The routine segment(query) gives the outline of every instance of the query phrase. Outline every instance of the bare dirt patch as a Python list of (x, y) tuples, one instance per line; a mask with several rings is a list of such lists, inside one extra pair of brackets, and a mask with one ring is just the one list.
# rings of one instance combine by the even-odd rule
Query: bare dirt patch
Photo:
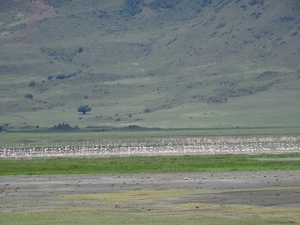
[(51, 17), (55, 14), (56, 9), (51, 6), (47, 5), (39, 0), (25, 2), (14, 0), (6, 4), (13, 8), (14, 6), (15, 10), (14, 20), (10, 21), (11, 22), (6, 25), (7, 29), (11, 31), (9, 33), (5, 32), (5, 35), (0, 35), (0, 38), (7, 40), (13, 41), (13, 42), (21, 44), (25, 42), (29, 39), (31, 35), (38, 26), (47, 19)]

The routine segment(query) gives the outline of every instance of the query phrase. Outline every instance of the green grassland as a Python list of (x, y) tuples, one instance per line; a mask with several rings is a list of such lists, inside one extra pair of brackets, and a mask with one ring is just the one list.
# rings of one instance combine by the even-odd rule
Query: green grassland
[[(67, 1), (48, 0), (43, 2), (26, 0), (21, 3), (17, 1), (2, 2), (0, 9), (0, 77), (0, 126), (7, 124), (9, 129), (29, 129), (33, 126), (45, 127), (49, 128), (60, 123), (66, 123), (83, 128), (90, 126), (101, 126), (122, 127), (134, 124), (144, 127), (177, 128), (283, 127), (300, 127), (299, 120), (300, 107), (299, 102), (299, 36), (299, 7), (296, 0), (273, 3), (271, 0), (257, 1), (170, 1), (144, 0), (138, 1), (93, 1), (84, 2), (79, 0)], [(78, 107), (85, 104), (92, 106), (92, 111), (83, 116), (76, 111)], [(33, 95), (33, 99), (23, 97), (28, 93)], [(64, 75), (64, 79), (57, 79), (57, 75)], [(30, 81), (34, 81), (36, 85), (29, 85)]]
[[(5, 224), (20, 224), (20, 220), (24, 224), (56, 224), (60, 223), (67, 224), (78, 224), (87, 223), (92, 225), (95, 224), (99, 224), (99, 221), (104, 224), (146, 224), (157, 224), (161, 225), (166, 224), (199, 224), (203, 225), (210, 224), (243, 224), (247, 225), (258, 224), (263, 224), (267, 225), (276, 224), (297, 223), (299, 212), (298, 208), (285, 209), (287, 210), (281, 209), (266, 210), (253, 207), (244, 207), (240, 206), (232, 207), (222, 206), (224, 207), (211, 206), (207, 206), (204, 213), (194, 212), (183, 212), (179, 210), (167, 213), (153, 213), (135, 212), (116, 210), (113, 212), (105, 212), (105, 210), (79, 210), (71, 211), (67, 210), (62, 212), (30, 214), (5, 214), (0, 216), (0, 220)], [(230, 216), (231, 214), (237, 215), (237, 210), (247, 216), (240, 217)], [(186, 205), (184, 209), (192, 209), (196, 207), (195, 205)], [(229, 216), (223, 216), (221, 215), (229, 215)], [(286, 215), (283, 218), (282, 215)]]
[(0, 175), (36, 175), (59, 174), (86, 174), (129, 173), (174, 172), (192, 172), (215, 171), (240, 171), (273, 170), (299, 170), (300, 166), (299, 161), (295, 160), (282, 161), (278, 160), (255, 160), (258, 158), (275, 158), (279, 159), (284, 158), (299, 158), (299, 153), (288, 153), (290, 154), (278, 155), (271, 154), (257, 155), (229, 155), (183, 156), (164, 156), (142, 157), (123, 157), (101, 158), (62, 158), (22, 160), (17, 159), (1, 159)]
[[(299, 208), (277, 209), (265, 209), (257, 207), (233, 206), (229, 206), (205, 205), (201, 206), (193, 204), (189, 204), (187, 205), (181, 205), (179, 209), (175, 209), (171, 212), (164, 213), (150, 212), (140, 212), (132, 210), (122, 210), (115, 209), (111, 212), (101, 209), (89, 209), (65, 210), (48, 213), (9, 214), (4, 214), (0, 215), (0, 221), (6, 224), (16, 225), (21, 223), (24, 224), (38, 224), (42, 223), (47, 225), (54, 224), (80, 224), (87, 223), (92, 225), (95, 224), (99, 224), (99, 221), (104, 224), (146, 224), (144, 225), (156, 224), (160, 225), (167, 224), (198, 224), (202, 225), (211, 224), (237, 225), (242, 224), (248, 225), (257, 224), (267, 225), (278, 224), (285, 224), (289, 223), (298, 224), (299, 218)], [(195, 210), (195, 207), (199, 207), (202, 212)]]

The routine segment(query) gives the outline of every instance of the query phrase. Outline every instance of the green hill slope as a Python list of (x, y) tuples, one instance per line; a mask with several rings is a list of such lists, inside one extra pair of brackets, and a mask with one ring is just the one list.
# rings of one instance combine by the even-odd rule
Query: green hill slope
[[(279, 1), (265, 0), (228, 0), (224, 1), (196, 0), (91, 0), (87, 1), (73, 0), (47, 0), (23, 1), (0, 1), (0, 95), (0, 124), (7, 124), (11, 127), (28, 127), (33, 126), (50, 127), (59, 123), (67, 123), (81, 127), (92, 126), (121, 126), (136, 125), (149, 127), (300, 127), (300, 95), (299, 89), (300, 73), (300, 3), (296, 0)], [(82, 116), (76, 109), (82, 105), (92, 106), (92, 111)]]

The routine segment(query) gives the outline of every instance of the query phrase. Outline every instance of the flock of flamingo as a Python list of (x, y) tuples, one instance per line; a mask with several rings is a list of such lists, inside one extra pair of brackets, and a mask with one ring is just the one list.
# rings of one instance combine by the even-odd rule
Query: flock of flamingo
[(76, 141), (66, 146), (57, 143), (41, 143), (34, 146), (22, 144), (11, 146), (6, 146), (0, 150), (0, 158), (22, 158), (45, 157), (101, 157), (124, 156), (143, 156), (166, 155), (190, 155), (213, 154), (250, 154), (273, 153), (300, 152), (300, 136), (288, 136), (286, 137), (208, 137), (190, 138), (162, 138), (140, 139), (128, 139), (124, 140), (104, 139), (84, 141)]

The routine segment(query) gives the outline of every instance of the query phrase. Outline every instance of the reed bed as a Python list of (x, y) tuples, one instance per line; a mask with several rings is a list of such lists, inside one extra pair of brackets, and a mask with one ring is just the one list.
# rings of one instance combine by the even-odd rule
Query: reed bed
[(64, 146), (60, 143), (48, 143), (45, 141), (41, 143), (31, 144), (20, 143), (0, 149), (0, 158), (26, 158), (41, 157), (45, 158), (50, 157), (103, 157), (126, 156), (151, 156), (174, 155), (197, 155), (220, 154), (251, 154), (274, 153), (291, 153), (300, 151), (300, 136), (283, 136), (279, 137), (206, 137), (184, 138), (155, 138), (133, 139), (97, 139), (82, 141), (74, 141)]

